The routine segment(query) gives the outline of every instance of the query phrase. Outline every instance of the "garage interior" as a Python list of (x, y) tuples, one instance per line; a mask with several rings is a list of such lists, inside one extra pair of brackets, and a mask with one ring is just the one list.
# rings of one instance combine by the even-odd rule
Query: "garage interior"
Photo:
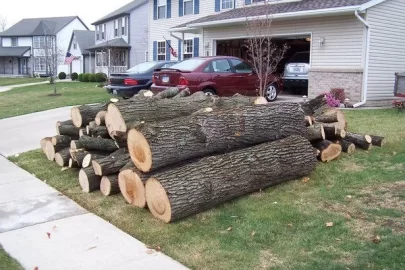
[[(284, 67), (292, 55), (297, 52), (310, 51), (311, 43), (311, 35), (304, 35), (306, 36), (283, 37), (274, 37), (272, 40), (273, 44), (282, 47), (285, 43), (288, 47), (283, 59), (280, 62), (277, 68), (276, 75), (282, 76), (284, 71)], [(216, 55), (231, 56), (238, 57), (247, 61), (249, 57), (247, 51), (247, 49), (245, 45), (246, 39), (235, 39), (231, 40), (216, 40)], [(307, 95), (309, 90), (306, 88), (304, 89), (284, 89), (288, 94)]]

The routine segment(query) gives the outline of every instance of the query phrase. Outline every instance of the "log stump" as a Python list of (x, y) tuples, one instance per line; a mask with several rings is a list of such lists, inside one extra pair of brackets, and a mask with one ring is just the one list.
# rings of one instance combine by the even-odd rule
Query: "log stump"
[(81, 187), (83, 192), (89, 193), (100, 189), (100, 187), (101, 177), (95, 174), (94, 171), (92, 167), (87, 167), (89, 168), (84, 168), (80, 170), (79, 175), (79, 183)]
[(104, 176), (101, 178), (100, 186), (100, 189), (101, 193), (105, 196), (109, 196), (120, 193), (120, 189), (118, 183), (118, 175), (116, 174), (112, 175)]
[(59, 166), (64, 167), (68, 166), (69, 164), (69, 159), (71, 158), (69, 148), (65, 148), (55, 154), (55, 161)]
[(328, 162), (337, 158), (340, 156), (342, 150), (342, 146), (340, 144), (334, 143), (328, 140), (321, 140), (313, 142), (312, 142), (314, 147), (320, 151), (319, 158), (322, 162)]
[(364, 150), (370, 150), (372, 146), (372, 140), (371, 136), (364, 134), (355, 133), (351, 132), (347, 132), (346, 135), (345, 140), (353, 143), (357, 146), (356, 147), (360, 148)]
[(108, 104), (98, 104), (94, 105), (84, 105), (76, 107), (71, 108), (71, 118), (74, 126), (78, 127), (76, 128), (84, 127), (94, 120), (97, 114), (101, 111), (105, 111), (107, 108)]

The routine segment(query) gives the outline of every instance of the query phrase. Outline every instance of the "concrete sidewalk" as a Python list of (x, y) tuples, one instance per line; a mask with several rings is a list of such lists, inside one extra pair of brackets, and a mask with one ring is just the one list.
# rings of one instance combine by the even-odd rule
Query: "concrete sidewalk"
[(147, 248), (144, 244), (102, 219), (84, 209), (74, 202), (32, 175), (9, 161), (3, 156), (12, 155), (25, 151), (39, 148), (39, 140), (43, 137), (55, 134), (55, 121), (69, 119), (70, 107), (58, 109), (0, 120), (0, 126), (8, 132), (0, 132), (0, 154), (5, 155), (0, 157), (0, 245), (26, 269), (67, 269), (161, 269), (187, 269), (186, 267), (163, 254)]
[[(0, 86), (0, 92), (4, 92), (9, 91), (15, 88), (22, 87), (30, 86), (35, 85), (37, 85), (49, 83), (48, 79), (47, 81), (45, 81), (34, 83), (30, 83), (14, 85), (2, 86)], [(57, 82), (73, 82), (75, 81), (67, 80), (58, 80), (58, 79), (54, 81)]]

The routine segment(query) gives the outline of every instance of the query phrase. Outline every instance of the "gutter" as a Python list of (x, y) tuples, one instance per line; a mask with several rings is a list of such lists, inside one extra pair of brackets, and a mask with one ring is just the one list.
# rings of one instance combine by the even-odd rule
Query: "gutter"
[(353, 105), (354, 109), (355, 108), (359, 107), (365, 104), (367, 100), (368, 84), (367, 85), (368, 80), (369, 70), (369, 59), (370, 45), (370, 41), (371, 31), (370, 26), (359, 14), (357, 9), (355, 13), (356, 18), (363, 24), (364, 24), (367, 30), (366, 49), (366, 55), (365, 68), (364, 66), (365, 71), (363, 75), (363, 89), (362, 94), (363, 100)]

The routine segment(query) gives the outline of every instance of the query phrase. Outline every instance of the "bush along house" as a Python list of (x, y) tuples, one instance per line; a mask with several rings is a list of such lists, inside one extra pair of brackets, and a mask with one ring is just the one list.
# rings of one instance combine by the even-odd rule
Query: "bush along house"
[(148, 21), (148, 0), (135, 0), (91, 24), (95, 26), (95, 45), (85, 49), (95, 53), (95, 64), (94, 69), (96, 73), (102, 72), (108, 75), (112, 73), (124, 72), (129, 68), (146, 61), (147, 57), (147, 43)]
[(244, 45), (248, 34), (246, 30), (246, 20), (264, 18), (269, 15), (272, 21), (273, 44), (287, 44), (289, 48), (277, 71), (282, 77), (287, 61), (297, 53), (307, 53), (307, 66), (294, 65), (291, 71), (298, 78), (307, 79), (307, 91), (310, 98), (335, 88), (344, 89), (345, 95), (356, 107), (365, 105), (369, 106), (389, 104), (394, 97), (395, 73), (405, 72), (405, 54), (401, 45), (405, 37), (405, 23), (402, 18), (405, 8), (405, 2), (401, 0), (280, 0), (257, 1), (253, 0), (150, 0), (149, 11), (150, 15), (149, 48), (153, 53), (149, 58), (156, 60), (165, 60), (173, 57), (168, 49), (171, 47), (178, 52), (178, 59), (184, 59), (193, 56), (224, 55), (236, 56), (247, 59), (247, 51)]

